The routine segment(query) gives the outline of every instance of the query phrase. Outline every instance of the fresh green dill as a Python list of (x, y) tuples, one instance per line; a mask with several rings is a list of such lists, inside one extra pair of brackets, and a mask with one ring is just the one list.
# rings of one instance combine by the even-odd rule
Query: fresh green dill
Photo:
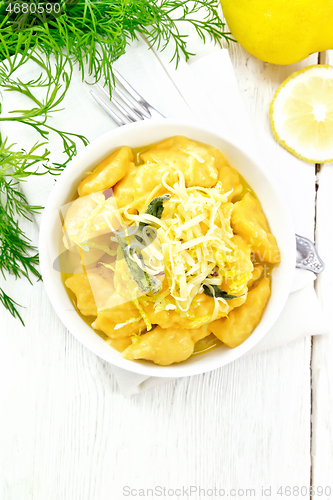
[(13, 317), (19, 319), (21, 322), (23, 326), (25, 326), (22, 318), (17, 308), (18, 307), (22, 307), (10, 297), (6, 294), (2, 288), (0, 288), (0, 303), (10, 312)]
[[(24, 55), (21, 57), (13, 57), (9, 62), (4, 60), (0, 66), (0, 74), (1, 88), (7, 92), (17, 92), (29, 98), (33, 102), (33, 107), (29, 109), (11, 110), (8, 114), (9, 116), (0, 116), (0, 122), (15, 122), (20, 123), (34, 129), (44, 140), (48, 141), (50, 133), (58, 135), (62, 141), (66, 160), (61, 164), (54, 163), (51, 168), (54, 173), (59, 173), (66, 165), (77, 153), (77, 148), (76, 141), (81, 140), (85, 146), (88, 142), (86, 138), (77, 134), (56, 129), (49, 124), (47, 120), (52, 114), (61, 110), (60, 106), (70, 85), (73, 69), (72, 62), (61, 54), (55, 54), (53, 60), (44, 57), (40, 54), (36, 53), (33, 57), (34, 62), (38, 64), (41, 72), (38, 78), (25, 82), (20, 79), (16, 79), (12, 76), (16, 69), (26, 62)], [(45, 95), (42, 100), (38, 99), (35, 95), (34, 90), (37, 87), (45, 87), (46, 91)]]
[(14, 144), (8, 144), (8, 139), (2, 140), (2, 137), (0, 133), (0, 179), (10, 179), (21, 180), (31, 175), (43, 175), (43, 173), (37, 171), (39, 165), (42, 163), (47, 170), (47, 164), (49, 157), (49, 152), (46, 148), (43, 152), (39, 152), (40, 148), (46, 145), (46, 143), (38, 143), (32, 146), (29, 152), (23, 151), (25, 150), (18, 151), (14, 149)]
[[(23, 181), (31, 175), (40, 174), (36, 172), (37, 166), (41, 164), (47, 164), (49, 151), (45, 149), (41, 151), (44, 145), (43, 143), (35, 144), (30, 151), (18, 151), (14, 149), (15, 145), (8, 145), (6, 140), (2, 141), (0, 135), (0, 273), (5, 280), (7, 275), (12, 275), (18, 278), (25, 277), (31, 284), (31, 276), (41, 279), (38, 269), (38, 255), (37, 250), (21, 229), (18, 221), (20, 217), (32, 221), (35, 214), (40, 211), (42, 207), (29, 204), (24, 195), (21, 191), (19, 181)], [(17, 309), (18, 304), (0, 289), (0, 300), (3, 306), (15, 317), (23, 321)], [(49, 170), (45, 169), (45, 173)]]
[(37, 249), (33, 247), (30, 240), (22, 231), (17, 220), (17, 216), (22, 216), (28, 220), (32, 221), (32, 216), (39, 211), (42, 207), (29, 205), (26, 199), (22, 193), (18, 191), (17, 182), (0, 178), (0, 191), (1, 195), (0, 214), (0, 271), (4, 278), (6, 273), (13, 275), (17, 278), (24, 277), (30, 281), (30, 275), (33, 275), (39, 279), (42, 279), (36, 266), (38, 265), (38, 256)]
[[(35, 130), (41, 139), (27, 151), (20, 150), (20, 145), (9, 144), (6, 138), (0, 138), (0, 273), (5, 280), (7, 274), (30, 279), (31, 275), (40, 279), (38, 268), (38, 253), (18, 225), (20, 216), (30, 220), (42, 207), (30, 205), (20, 190), (19, 183), (32, 175), (58, 174), (77, 153), (77, 140), (87, 145), (87, 141), (83, 136), (53, 128), (48, 120), (51, 115), (61, 109), (62, 102), (71, 83), (73, 66), (77, 65), (85, 82), (92, 83), (102, 80), (112, 93), (113, 78), (112, 65), (124, 53), (129, 43), (142, 35), (151, 47), (162, 50), (172, 41), (174, 48), (173, 59), (177, 66), (182, 56), (188, 59), (192, 54), (188, 45), (187, 36), (181, 33), (181, 25), (191, 24), (204, 43), (208, 38), (219, 44), (224, 40), (232, 40), (230, 33), (224, 32), (224, 24), (218, 14), (219, 0), (195, 0), (191, 2), (174, 0), (60, 0), (62, 8), (60, 16), (48, 15), (24, 14), (20, 11), (9, 15), (6, 11), (7, 1), (0, 0), (0, 122), (17, 122)], [(29, 109), (13, 110), (6, 116), (2, 114), (1, 102), (6, 92), (16, 92), (28, 97), (32, 105)], [(46, 148), (52, 135), (59, 136), (63, 145), (64, 159), (62, 163), (50, 163), (50, 151)], [(31, 60), (40, 67), (40, 76), (34, 80), (24, 81), (16, 77), (15, 72)], [(0, 302), (14, 316), (22, 320), (16, 308), (18, 304), (0, 289)], [(44, 87), (45, 93), (43, 99), (37, 98), (35, 91)]]
[[(74, 5), (62, 0), (63, 15), (46, 19), (33, 14), (24, 15), (20, 12), (9, 17), (5, 10), (5, 3), (1, 2), (3, 6), (0, 10), (0, 56), (6, 58), (17, 53), (17, 47), (37, 48), (47, 55), (65, 53), (78, 65), (82, 73), (82, 78), (86, 79), (86, 69), (96, 82), (104, 78), (109, 88), (113, 81), (112, 63), (125, 53), (127, 46), (131, 40), (137, 39), (140, 34), (145, 36), (150, 45), (162, 51), (168, 43), (173, 42), (175, 48), (173, 58), (178, 65), (182, 53), (186, 60), (192, 54), (187, 46), (187, 36), (180, 33), (181, 24), (191, 24), (203, 41), (210, 39), (220, 44), (222, 39), (228, 41), (233, 40), (230, 33), (223, 30), (225, 26), (218, 13), (219, 0), (195, 0), (191, 3), (180, 0), (78, 0)], [(199, 12), (201, 20), (195, 18)]]

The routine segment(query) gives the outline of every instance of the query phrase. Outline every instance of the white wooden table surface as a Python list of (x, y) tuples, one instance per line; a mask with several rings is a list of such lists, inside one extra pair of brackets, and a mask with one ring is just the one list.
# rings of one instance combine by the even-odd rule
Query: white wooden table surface
[[(51, 307), (41, 284), (31, 287), (25, 283), (9, 281), (6, 289), (15, 291), (15, 297), (26, 304), (25, 329), (0, 308), (1, 349), (0, 354), (1, 413), (0, 418), (0, 500), (121, 500), (131, 488), (133, 499), (140, 489), (159, 487), (169, 489), (185, 488), (185, 493), (177, 498), (185, 498), (190, 486), (205, 489), (206, 497), (224, 489), (226, 498), (286, 498), (291, 487), (291, 498), (310, 498), (309, 488), (330, 487), (332, 493), (316, 497), (333, 499), (333, 336), (306, 338), (280, 348), (247, 357), (208, 374), (177, 380), (128, 399), (120, 394), (109, 366), (86, 349), (61, 325)], [(278, 183), (296, 191), (299, 201), (298, 210), (304, 214), (298, 232), (315, 240), (327, 267), (315, 284), (322, 305), (333, 322), (332, 294), (333, 212), (332, 196), (333, 176), (332, 165), (318, 166), (306, 164), (296, 159), (275, 143), (270, 130), (268, 108), (277, 86), (293, 71), (319, 61), (333, 64), (333, 53), (315, 54), (297, 65), (280, 67), (262, 63), (234, 44), (230, 52), (241, 91), (265, 160), (274, 164)], [(205, 498), (204, 491), (195, 493), (189, 498)], [(151, 492), (146, 492), (146, 497), (153, 498)]]

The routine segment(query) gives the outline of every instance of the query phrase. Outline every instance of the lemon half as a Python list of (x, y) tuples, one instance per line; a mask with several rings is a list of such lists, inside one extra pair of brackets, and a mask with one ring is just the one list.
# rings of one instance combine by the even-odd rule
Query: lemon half
[(313, 163), (333, 162), (333, 66), (325, 65), (312, 65), (292, 74), (278, 89), (270, 106), (271, 125), (276, 138), (281, 145), (297, 157)]

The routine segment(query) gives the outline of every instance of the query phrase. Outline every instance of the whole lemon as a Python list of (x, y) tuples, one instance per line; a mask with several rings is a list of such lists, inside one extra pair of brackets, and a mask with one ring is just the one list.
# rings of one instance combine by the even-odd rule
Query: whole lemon
[(240, 44), (253, 55), (264, 61), (277, 64), (293, 64), (305, 58), (312, 53), (333, 48), (333, 0), (221, 0), (224, 16), (233, 35)]

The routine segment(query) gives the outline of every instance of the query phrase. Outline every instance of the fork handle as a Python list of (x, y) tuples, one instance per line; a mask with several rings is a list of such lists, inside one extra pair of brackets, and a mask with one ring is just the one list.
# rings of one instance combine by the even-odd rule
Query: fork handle
[(301, 269), (305, 269), (313, 272), (319, 274), (324, 271), (325, 267), (324, 263), (320, 257), (315, 246), (313, 242), (306, 238), (297, 234), (296, 235), (296, 246), (297, 252), (296, 263), (296, 267)]

